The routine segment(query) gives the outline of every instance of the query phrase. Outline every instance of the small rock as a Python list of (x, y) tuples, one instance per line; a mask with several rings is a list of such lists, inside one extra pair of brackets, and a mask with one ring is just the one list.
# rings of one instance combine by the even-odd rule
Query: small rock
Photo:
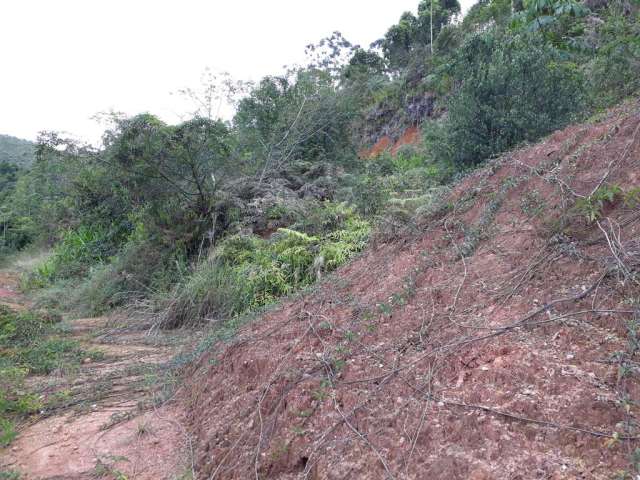
[(92, 359), (89, 357), (88, 357), (82, 360), (83, 365), (84, 364), (88, 364), (92, 362)]

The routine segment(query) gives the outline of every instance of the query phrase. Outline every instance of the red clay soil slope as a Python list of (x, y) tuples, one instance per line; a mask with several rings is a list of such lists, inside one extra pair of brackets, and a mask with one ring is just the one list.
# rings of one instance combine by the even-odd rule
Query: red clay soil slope
[(420, 139), (419, 131), (418, 127), (413, 126), (408, 128), (393, 146), (390, 153), (394, 156), (397, 154), (401, 147), (408, 145), (414, 145), (418, 143)]
[(591, 123), (567, 127), (536, 145), (508, 154), (471, 174), (451, 190), (449, 198), (419, 223), (421, 233), (371, 247), (365, 254), (321, 283), (314, 292), (286, 303), (246, 326), (234, 340), (203, 355), (182, 392), (194, 441), (196, 469), (201, 479), (590, 479), (633, 478), (615, 475), (634, 472), (629, 459), (639, 443), (638, 345), (632, 340), (640, 320), (638, 308), (640, 257), (640, 102), (633, 100)]
[(420, 138), (418, 127), (413, 126), (406, 129), (397, 141), (394, 143), (390, 136), (386, 135), (382, 137), (370, 148), (364, 148), (359, 153), (359, 157), (365, 159), (371, 159), (376, 157), (387, 151), (390, 151), (391, 155), (395, 156), (403, 145), (413, 145), (419, 142)]

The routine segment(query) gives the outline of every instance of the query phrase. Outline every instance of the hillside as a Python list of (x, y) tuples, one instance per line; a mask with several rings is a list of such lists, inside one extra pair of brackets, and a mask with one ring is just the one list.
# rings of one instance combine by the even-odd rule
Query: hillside
[(22, 167), (29, 167), (33, 161), (35, 154), (35, 144), (32, 142), (7, 135), (0, 134), (0, 163), (7, 162)]
[[(462, 14), (459, 0), (417, 0), (414, 10), (389, 19), (389, 26), (368, 48), (353, 44), (338, 31), (305, 48), (305, 60), (251, 82), (205, 68), (200, 84), (177, 92), (193, 109), (172, 124), (151, 112), (98, 114), (104, 129), (99, 147), (55, 131), (41, 132), (37, 145), (2, 136), (0, 163), (0, 479), (68, 479), (151, 480), (240, 479), (640, 479), (640, 361), (640, 4), (626, 0), (481, 0)], [(145, 58), (170, 58), (159, 42), (146, 42)], [(93, 58), (124, 62), (117, 49), (137, 40), (112, 43), (113, 53)], [(134, 62), (120, 80), (137, 78), (145, 63)], [(216, 115), (226, 101), (234, 110), (228, 119)], [(304, 18), (286, 19), (289, 26), (304, 26)]]
[(204, 355), (190, 374), (181, 396), (195, 440), (197, 478), (423, 478), (436, 479), (577, 478), (604, 479), (631, 471), (630, 454), (639, 445), (637, 351), (640, 248), (640, 102), (634, 99), (592, 123), (567, 127), (537, 144), (500, 157), (459, 182), (439, 207), (417, 221), (419, 233), (380, 243), (321, 283), (312, 293), (289, 300), (241, 330), (239, 336)]

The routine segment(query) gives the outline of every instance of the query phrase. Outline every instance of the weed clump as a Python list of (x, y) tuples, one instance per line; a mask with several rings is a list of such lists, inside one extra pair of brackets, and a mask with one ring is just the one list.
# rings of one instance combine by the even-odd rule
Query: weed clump
[(199, 265), (180, 282), (167, 300), (159, 299), (157, 305), (163, 312), (165, 326), (174, 326), (237, 315), (263, 307), (299, 289), (310, 285), (325, 273), (334, 270), (364, 248), (370, 232), (370, 224), (358, 216), (354, 211), (343, 205), (339, 207), (334, 206), (334, 213), (341, 209), (341, 215), (336, 215), (329, 224), (330, 231), (316, 235), (291, 228), (280, 228), (268, 240), (252, 235), (234, 235), (223, 240), (211, 253), (208, 259)]

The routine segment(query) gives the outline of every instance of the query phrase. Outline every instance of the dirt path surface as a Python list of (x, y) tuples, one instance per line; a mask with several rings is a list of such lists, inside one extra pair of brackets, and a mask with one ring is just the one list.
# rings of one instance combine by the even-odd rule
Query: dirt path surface
[[(39, 393), (52, 407), (20, 426), (18, 438), (7, 448), (0, 451), (0, 472), (18, 472), (21, 480), (102, 478), (107, 479), (173, 479), (188, 478), (191, 471), (188, 440), (181, 424), (182, 413), (172, 402), (163, 402), (169, 394), (165, 392), (163, 369), (187, 339), (184, 334), (176, 333), (147, 335), (147, 331), (131, 329), (123, 319), (102, 317), (64, 321), (64, 329), (69, 338), (78, 340), (87, 351), (97, 352), (97, 359), (85, 358), (76, 371), (54, 372), (47, 376), (28, 379), (28, 386)], [(27, 300), (18, 292), (18, 275), (13, 271), (0, 271), (0, 303), (16, 309), (26, 308)]]

